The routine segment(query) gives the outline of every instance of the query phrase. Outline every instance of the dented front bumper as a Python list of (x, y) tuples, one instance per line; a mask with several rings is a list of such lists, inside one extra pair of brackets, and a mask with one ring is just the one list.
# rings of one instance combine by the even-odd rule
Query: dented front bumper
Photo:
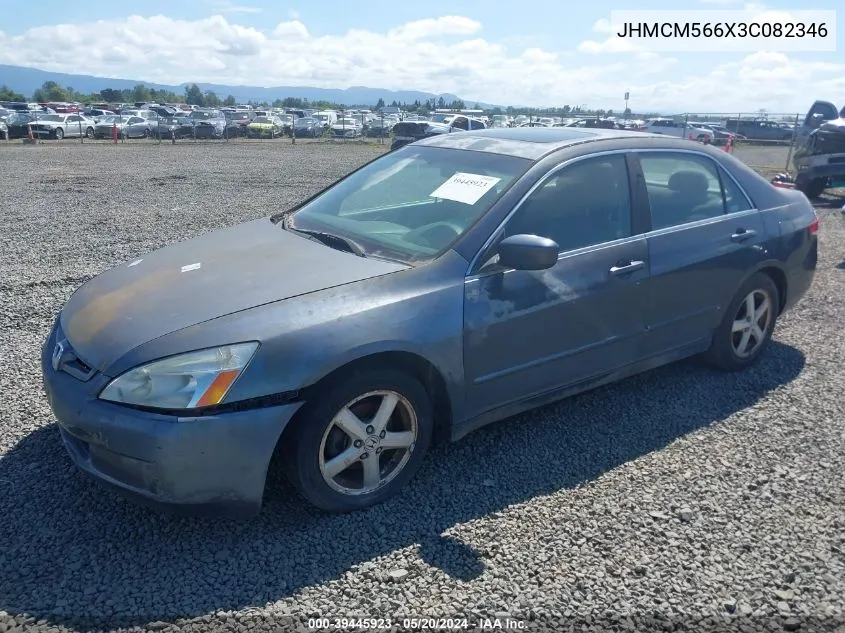
[(268, 466), (278, 439), (287, 424), (301, 405), (297, 403), (208, 416), (181, 417), (151, 413), (99, 400), (97, 396), (110, 378), (99, 373), (84, 381), (64, 371), (54, 369), (52, 359), (56, 338), (54, 329), (42, 350), (43, 385), (50, 405), (56, 417), (63, 442), (72, 459), (81, 470), (111, 488), (147, 505), (196, 514), (242, 517), (255, 516), (261, 509)]

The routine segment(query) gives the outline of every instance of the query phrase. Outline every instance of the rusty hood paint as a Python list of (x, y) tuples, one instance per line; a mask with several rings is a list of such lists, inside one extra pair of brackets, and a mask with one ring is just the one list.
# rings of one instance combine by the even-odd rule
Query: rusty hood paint
[(406, 269), (406, 265), (358, 257), (291, 233), (265, 218), (217, 231), (155, 251), (102, 273), (81, 286), (66, 304), (60, 316), (63, 331), (79, 358), (104, 373), (110, 365), (137, 346), (186, 327), (261, 305)]

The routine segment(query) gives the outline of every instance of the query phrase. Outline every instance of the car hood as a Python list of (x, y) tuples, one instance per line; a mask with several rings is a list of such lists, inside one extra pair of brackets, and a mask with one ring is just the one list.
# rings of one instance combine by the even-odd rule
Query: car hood
[(407, 269), (406, 265), (361, 257), (334, 249), (283, 229), (264, 218), (217, 231), (163, 248), (111, 269), (92, 279), (79, 288), (61, 311), (60, 321), (63, 332), (81, 360), (101, 371), (137, 346), (175, 331), (209, 320), (265, 304)]

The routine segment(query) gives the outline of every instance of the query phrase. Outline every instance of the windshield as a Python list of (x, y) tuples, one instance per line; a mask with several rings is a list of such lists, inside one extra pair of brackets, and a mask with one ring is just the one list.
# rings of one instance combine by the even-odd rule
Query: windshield
[(444, 123), (451, 119), (453, 115), (443, 114), (435, 114), (431, 116), (431, 121), (442, 123)]
[(331, 233), (356, 242), (367, 254), (411, 263), (430, 260), (444, 252), (483, 215), (514, 181), (534, 163), (526, 159), (483, 152), (407, 145), (376, 160), (345, 178), (294, 213), (289, 221), (290, 228)]
[(300, 118), (295, 120), (295, 125), (298, 127), (307, 127), (315, 123), (315, 119), (311, 118)]

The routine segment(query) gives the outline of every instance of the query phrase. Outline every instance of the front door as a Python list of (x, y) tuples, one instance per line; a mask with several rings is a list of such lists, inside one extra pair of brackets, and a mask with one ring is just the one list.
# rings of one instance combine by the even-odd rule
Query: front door
[(500, 237), (531, 233), (556, 240), (562, 254), (553, 268), (542, 271), (505, 270), (494, 263), (467, 278), (465, 285), (464, 363), (469, 417), (568, 385), (579, 383), (635, 361), (644, 331), (643, 281), (648, 278), (647, 244), (645, 238), (634, 236), (628, 172), (624, 155), (616, 154), (578, 161), (551, 173), (526, 199), (507, 222)]
[(639, 158), (650, 204), (653, 231), (648, 235), (648, 256), (651, 263), (651, 274), (648, 280), (646, 323), (648, 331), (644, 353), (652, 355), (670, 351), (707, 339), (719, 323), (726, 304), (730, 302), (746, 275), (763, 256), (763, 247), (766, 237), (763, 219), (730, 176), (706, 155), (687, 152), (641, 152)]

